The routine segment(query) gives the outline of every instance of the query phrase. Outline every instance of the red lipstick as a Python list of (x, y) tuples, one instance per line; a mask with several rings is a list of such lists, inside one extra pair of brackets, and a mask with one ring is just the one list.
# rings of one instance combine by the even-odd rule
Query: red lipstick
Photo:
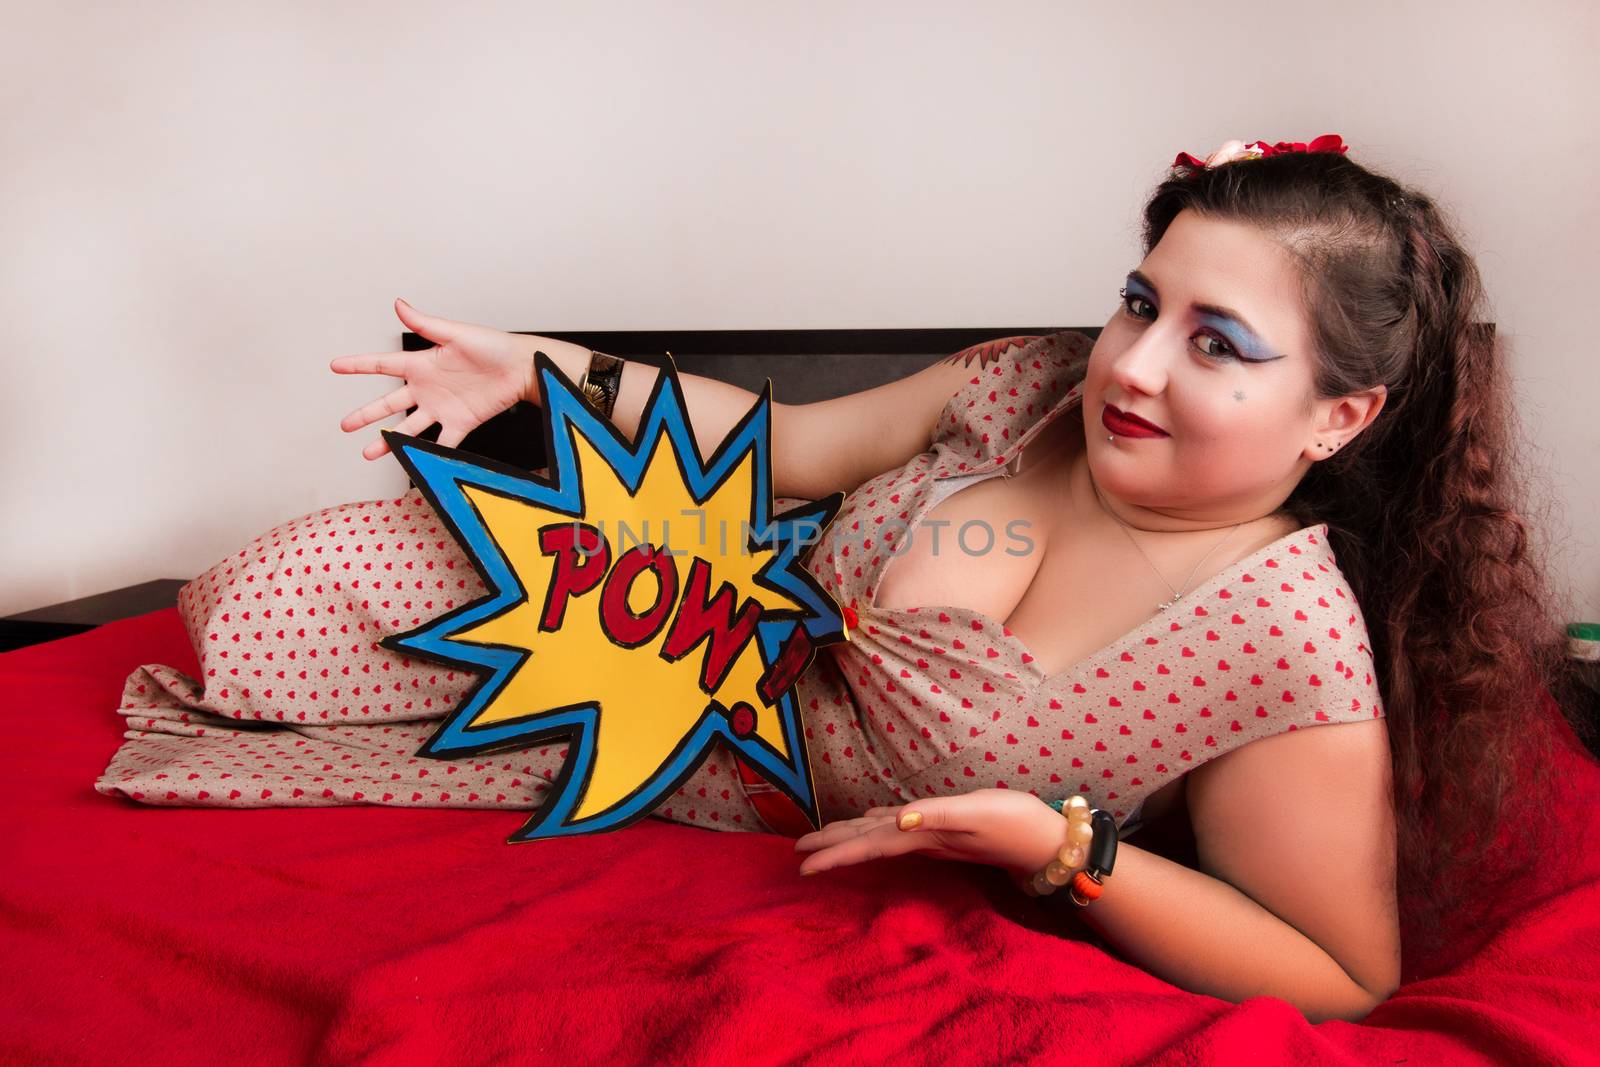
[(1113, 434), (1129, 437), (1144, 438), (1165, 437), (1170, 435), (1160, 427), (1136, 415), (1124, 412), (1112, 405), (1106, 404), (1102, 412), (1102, 423)]

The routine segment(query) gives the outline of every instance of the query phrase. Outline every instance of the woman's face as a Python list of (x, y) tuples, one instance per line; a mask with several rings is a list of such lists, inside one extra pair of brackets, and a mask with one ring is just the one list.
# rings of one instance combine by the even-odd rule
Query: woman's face
[[(1211, 219), (1184, 209), (1126, 283), (1125, 296), (1093, 347), (1084, 383), (1083, 408), (1089, 470), (1109, 506), (1122, 513), (1169, 517), (1174, 523), (1152, 522), (1151, 528), (1220, 525), (1267, 515), (1278, 509), (1311, 463), (1333, 453), (1330, 446), (1346, 442), (1378, 413), (1382, 397), (1314, 398), (1311, 335), (1302, 307), (1298, 268), (1274, 240), (1250, 225)], [(1151, 422), (1166, 433), (1142, 438), (1105, 425), (1108, 406)]]

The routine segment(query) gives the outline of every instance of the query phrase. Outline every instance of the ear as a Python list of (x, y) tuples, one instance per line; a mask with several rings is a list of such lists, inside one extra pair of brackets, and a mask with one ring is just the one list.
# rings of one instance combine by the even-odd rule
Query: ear
[(1315, 400), (1313, 407), (1313, 414), (1302, 456), (1313, 462), (1326, 459), (1345, 447), (1377, 417), (1386, 402), (1388, 387), (1380, 385), (1368, 390), (1339, 397)]

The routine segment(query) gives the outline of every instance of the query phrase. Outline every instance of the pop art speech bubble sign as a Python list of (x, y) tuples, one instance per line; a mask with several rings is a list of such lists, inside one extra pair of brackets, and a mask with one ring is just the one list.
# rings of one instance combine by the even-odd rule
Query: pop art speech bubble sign
[(489, 593), (411, 631), (381, 638), (383, 647), (483, 674), (463, 702), (417, 754), (453, 758), (567, 740), (568, 760), (538, 810), (507, 842), (618, 830), (649, 815), (692, 775), (719, 740), (793, 800), (816, 828), (817, 803), (794, 686), (822, 647), (846, 638), (838, 607), (799, 562), (843, 504), (842, 492), (773, 517), (770, 378), (750, 410), (705, 463), (693, 438), (676, 368), (669, 357), (641, 417), (637, 443), (630, 443), (592, 405), (542, 351), (534, 364), (543, 391), (549, 479), (429, 441), (385, 430), (384, 439), (481, 576)]

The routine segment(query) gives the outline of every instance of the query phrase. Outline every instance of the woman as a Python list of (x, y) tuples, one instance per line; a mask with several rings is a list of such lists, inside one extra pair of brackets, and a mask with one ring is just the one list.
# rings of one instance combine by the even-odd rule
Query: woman
[[(1507, 371), (1480, 318), (1478, 273), (1432, 201), (1352, 162), (1335, 136), (1299, 146), (1229, 143), (1202, 162), (1184, 154), (1145, 208), (1145, 255), (1097, 341), (1072, 332), (995, 340), (883, 387), (819, 404), (774, 407), (773, 479), (781, 497), (851, 494), (807, 562), (855, 623), (851, 640), (820, 655), (798, 686), (826, 826), (797, 840), (804, 874), (913, 851), (1002, 867), (1020, 881), (1055, 857), (1067, 823), (1044, 802), (1081, 792), (1152, 847), (1123, 843), (1102, 896), (1077, 914), (1127, 956), (1178, 985), (1237, 1001), (1263, 992), (1286, 998), (1311, 1018), (1360, 1018), (1401, 981), (1400, 916), (1422, 938), (1476, 886), (1521, 860), (1476, 849), (1516, 787), (1537, 804), (1544, 729), (1526, 716), (1541, 683), (1559, 692), (1559, 639), (1511, 492)], [(415, 626), (483, 590), (415, 491), (397, 500), (330, 508), (272, 531), (185, 588), (180, 603), (206, 677), (142, 667), (127, 684), (128, 741), (96, 787), (152, 803), (264, 804), (375, 803), (534, 807), (567, 753), (554, 747), (473, 761), (418, 760), (412, 755), (471, 680), (382, 651), (375, 638)], [(446, 446), (519, 399), (539, 400), (531, 371), (536, 347), (580, 381), (588, 350), (420, 314), (401, 302), (401, 321), (439, 346), (425, 353), (340, 357), (334, 371), (401, 376), (407, 383), (343, 420), (347, 432), (416, 406), (396, 430), (414, 434), (437, 421)], [(721, 828), (760, 829), (772, 802), (718, 749), (661, 816)], [(706, 454), (749, 407), (752, 394), (725, 383), (681, 375), (694, 431)], [(631, 437), (656, 371), (627, 363), (609, 417)], [(1030, 544), (1011, 552), (992, 535), (1003, 528)]]

